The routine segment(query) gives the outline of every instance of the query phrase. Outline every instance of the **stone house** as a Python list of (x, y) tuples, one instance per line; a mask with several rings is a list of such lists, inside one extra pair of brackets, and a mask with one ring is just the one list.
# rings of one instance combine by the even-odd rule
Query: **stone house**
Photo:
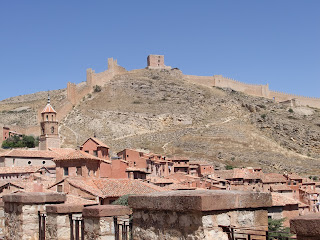
[(60, 156), (52, 160), (56, 163), (56, 180), (59, 181), (66, 177), (70, 177), (81, 176), (85, 178), (92, 177), (108, 177), (112, 176), (112, 172), (111, 161), (109, 160), (99, 158), (92, 155), (83, 151), (78, 150), (74, 150), (74, 151), (64, 156)]
[(282, 195), (284, 194), (275, 193), (271, 193), (272, 195), (272, 207), (268, 208), (268, 217), (270, 217), (274, 219), (286, 218), (284, 222), (284, 226), (289, 227), (290, 225), (289, 220), (298, 216), (299, 216), (299, 201), (295, 200), (292, 198)]
[(90, 154), (96, 157), (103, 159), (109, 159), (109, 147), (104, 143), (98, 139), (93, 137), (91, 137), (85, 141), (80, 148), (80, 150)]
[(285, 178), (283, 174), (273, 173), (264, 173), (262, 176), (263, 191), (268, 192), (270, 191), (270, 186), (273, 185), (283, 185), (287, 183), (287, 179)]
[(173, 163), (173, 165), (174, 173), (179, 172), (181, 172), (189, 174), (189, 160), (187, 158), (175, 157), (169, 160)]
[(30, 150), (14, 149), (10, 151), (0, 155), (0, 167), (13, 167), (20, 166), (18, 167), (33, 166), (44, 166), (49, 168), (55, 165), (55, 164), (52, 160), (60, 155), (57, 152), (48, 150)]
[(142, 152), (130, 149), (125, 149), (117, 153), (117, 156), (128, 162), (129, 167), (132, 167), (136, 168), (145, 169), (147, 168), (147, 164), (146, 159), (147, 161), (147, 156)]
[(280, 185), (276, 184), (274, 185), (270, 185), (270, 192), (273, 192), (278, 193), (284, 196), (292, 198), (296, 198), (295, 197), (293, 190), (287, 185)]

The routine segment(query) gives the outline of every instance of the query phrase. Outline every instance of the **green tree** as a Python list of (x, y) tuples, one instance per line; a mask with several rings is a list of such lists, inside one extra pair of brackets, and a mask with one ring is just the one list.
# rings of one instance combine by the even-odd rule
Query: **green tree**
[(283, 224), (285, 220), (285, 218), (276, 219), (268, 218), (268, 224), (269, 240), (272, 240), (279, 237), (289, 237), (293, 235), (290, 232), (290, 228), (288, 227), (284, 227)]
[(116, 200), (113, 202), (112, 201), (112, 205), (119, 205), (128, 206), (128, 197), (131, 195), (129, 194), (125, 195), (124, 195), (120, 197)]
[(35, 136), (27, 135), (18, 136), (20, 135), (14, 135), (5, 140), (2, 144), (2, 148), (20, 148), (25, 147), (32, 148), (38, 145), (39, 139), (34, 137)]

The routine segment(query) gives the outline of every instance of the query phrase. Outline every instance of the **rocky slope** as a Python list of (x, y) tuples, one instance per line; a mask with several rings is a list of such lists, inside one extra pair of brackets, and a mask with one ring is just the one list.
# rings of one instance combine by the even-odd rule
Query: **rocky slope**
[[(124, 75), (117, 76), (103, 87), (101, 92), (89, 94), (74, 108), (60, 124), (60, 133), (64, 147), (75, 147), (94, 134), (109, 145), (114, 153), (125, 148), (136, 148), (168, 155), (185, 156), (193, 160), (210, 160), (219, 168), (225, 165), (240, 166), (260, 166), (266, 171), (294, 171), (301, 174), (312, 175), (320, 174), (320, 110), (307, 108), (294, 108), (284, 105), (275, 103), (270, 100), (250, 96), (227, 89), (210, 88), (189, 83), (183, 79), (183, 76), (179, 70), (164, 71), (150, 70), (136, 70)], [(57, 101), (62, 98), (64, 93), (62, 89), (56, 96)], [(15, 107), (31, 106), (20, 101)], [(2, 111), (1, 116), (7, 116)]]

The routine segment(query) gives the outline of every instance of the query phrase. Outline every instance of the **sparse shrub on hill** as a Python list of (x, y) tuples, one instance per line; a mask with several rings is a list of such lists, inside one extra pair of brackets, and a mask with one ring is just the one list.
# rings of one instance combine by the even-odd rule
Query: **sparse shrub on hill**
[(288, 108), (290, 109), (288, 110), (291, 114), (292, 113), (294, 112), (292, 108)]
[(226, 165), (225, 168), (227, 170), (231, 170), (235, 168), (234, 166), (230, 165)]
[(262, 114), (261, 117), (261, 118), (265, 119), (267, 115), (266, 114)]
[(93, 88), (94, 92), (101, 92), (102, 89), (101, 86), (97, 85), (96, 84)]

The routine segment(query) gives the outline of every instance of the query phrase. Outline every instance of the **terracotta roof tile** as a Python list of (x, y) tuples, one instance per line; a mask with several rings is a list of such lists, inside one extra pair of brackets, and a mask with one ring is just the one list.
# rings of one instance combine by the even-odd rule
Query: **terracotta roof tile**
[(14, 166), (16, 167), (0, 167), (0, 174), (10, 174), (29, 173), (34, 173), (41, 169), (43, 167), (39, 166), (27, 166), (23, 167), (19, 166)]
[(94, 137), (91, 137), (85, 141), (82, 145), (82, 146), (90, 139), (91, 139), (95, 142), (100, 146), (104, 147), (109, 148), (107, 145), (100, 140)]
[(59, 154), (55, 152), (46, 150), (28, 150), (14, 149), (10, 151), (0, 155), (0, 157), (17, 157), (34, 158), (54, 158), (59, 156)]
[(79, 188), (95, 196), (98, 196), (103, 198), (110, 197), (118, 197), (129, 194), (139, 194), (150, 193), (154, 192), (165, 191), (163, 188), (156, 186), (152, 184), (146, 183), (139, 180), (125, 179), (118, 179), (96, 178), (87, 179), (80, 177), (69, 178), (64, 179), (68, 182), (73, 186)]
[(272, 173), (266, 173), (264, 174), (263, 174), (262, 178), (262, 182), (265, 183), (283, 183), (287, 182), (286, 178), (282, 175), (284, 174)]
[(275, 206), (280, 206), (291, 205), (295, 205), (300, 203), (299, 201), (295, 200), (292, 198), (287, 197), (280, 193), (271, 193), (272, 197), (272, 205)]
[(292, 190), (288, 185), (282, 184), (274, 184), (270, 186), (270, 190), (273, 192), (280, 191), (292, 191)]
[(56, 112), (52, 106), (51, 106), (49, 102), (42, 111), (41, 113), (56, 113)]
[(59, 156), (53, 159), (53, 161), (60, 161), (77, 160), (85, 160), (102, 161), (111, 163), (111, 161), (99, 158), (85, 152), (78, 150), (76, 150), (66, 155)]
[(85, 199), (79, 196), (78, 196), (71, 194), (66, 194), (66, 200), (65, 204), (76, 204), (89, 205), (100, 204), (97, 201)]

